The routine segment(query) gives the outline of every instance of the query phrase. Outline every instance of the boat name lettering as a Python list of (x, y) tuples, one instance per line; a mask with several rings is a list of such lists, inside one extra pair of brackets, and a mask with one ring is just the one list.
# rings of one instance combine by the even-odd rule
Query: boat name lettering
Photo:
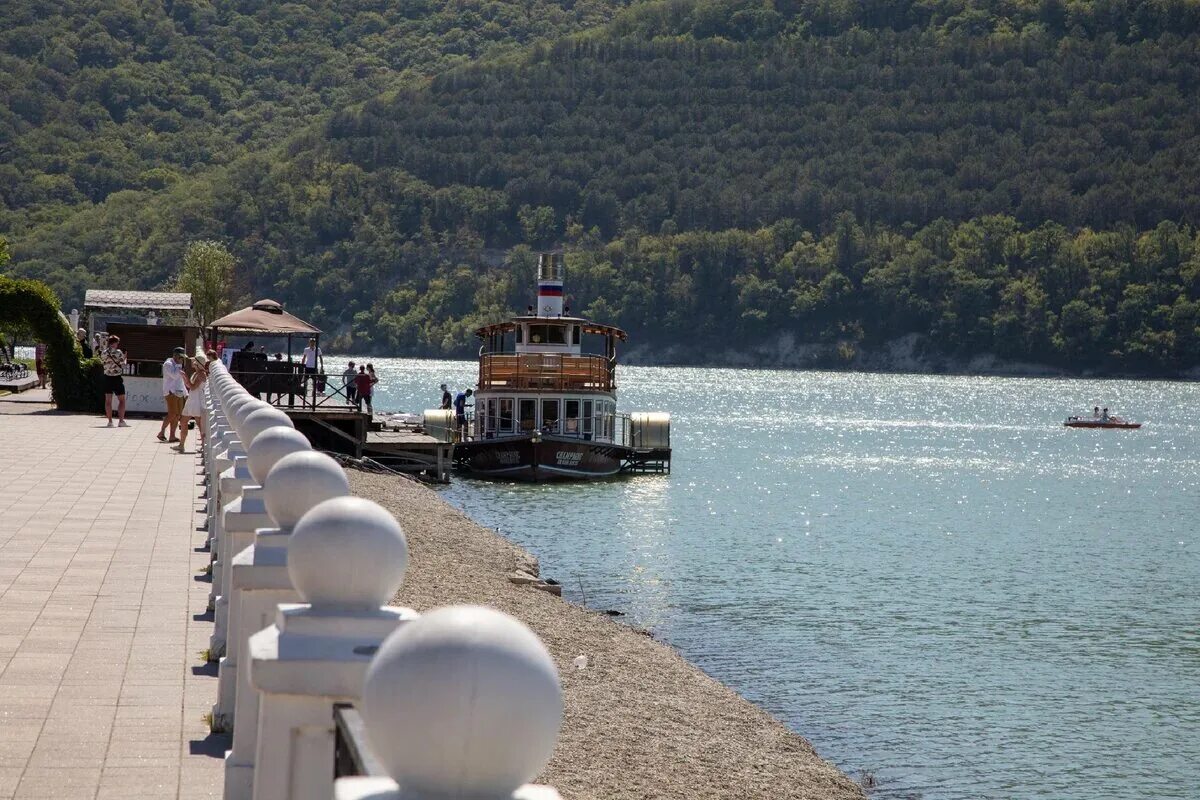
[(577, 466), (580, 462), (583, 454), (581, 452), (557, 451), (556, 458), (558, 464), (566, 466)]
[(520, 460), (519, 453), (514, 450), (505, 450), (497, 452), (497, 457), (500, 464), (507, 465), (514, 465), (518, 464)]

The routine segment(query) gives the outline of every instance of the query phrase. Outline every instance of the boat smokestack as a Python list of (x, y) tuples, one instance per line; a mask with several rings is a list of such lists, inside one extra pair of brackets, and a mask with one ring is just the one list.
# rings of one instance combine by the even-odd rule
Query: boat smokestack
[(538, 284), (537, 317), (562, 317), (563, 311), (564, 253), (557, 253), (543, 253), (539, 255), (538, 270)]

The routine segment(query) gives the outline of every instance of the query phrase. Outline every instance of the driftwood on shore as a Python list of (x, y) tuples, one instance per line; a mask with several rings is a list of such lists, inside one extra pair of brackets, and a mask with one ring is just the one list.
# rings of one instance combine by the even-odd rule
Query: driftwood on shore
[[(602, 615), (510, 579), (514, 571), (536, 571), (536, 563), (528, 553), (450, 507), (428, 488), (396, 477), (350, 471), (353, 494), (379, 502), (394, 513), (406, 531), (410, 552), (409, 573), (395, 603), (424, 611), (454, 602), (490, 605), (522, 619), (542, 638), (558, 665), (564, 687), (565, 715), (557, 749), (538, 781), (554, 785), (568, 800), (632, 800), (636, 798), (863, 798), (860, 787), (816, 754), (811, 744), (766, 713), (687, 662), (671, 648)], [(587, 655), (587, 667), (577, 671), (572, 663), (579, 654)]]

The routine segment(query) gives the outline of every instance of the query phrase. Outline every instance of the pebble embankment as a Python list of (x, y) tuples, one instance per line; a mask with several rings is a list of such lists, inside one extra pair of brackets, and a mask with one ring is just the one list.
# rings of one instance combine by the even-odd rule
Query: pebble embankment
[[(422, 611), (449, 604), (469, 603), (493, 606), (522, 620), (542, 638), (558, 666), (564, 687), (565, 715), (556, 752), (537, 781), (555, 785), (566, 800), (644, 800), (648, 798), (760, 798), (764, 800), (862, 798), (860, 787), (819, 756), (804, 738), (686, 661), (675, 650), (609, 618), (539, 590), (509, 582), (514, 571), (538, 571), (532, 555), (452, 508), (431, 490), (407, 479), (350, 471), (352, 492), (386, 506), (399, 520), (407, 535), (411, 559), (405, 583), (393, 602)], [(572, 663), (578, 655), (587, 655), (587, 668), (577, 670)]]

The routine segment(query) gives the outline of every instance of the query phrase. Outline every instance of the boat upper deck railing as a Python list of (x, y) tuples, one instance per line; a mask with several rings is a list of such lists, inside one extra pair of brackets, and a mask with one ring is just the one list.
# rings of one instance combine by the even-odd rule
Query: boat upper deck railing
[(481, 354), (478, 388), (484, 390), (590, 391), (611, 392), (616, 390), (615, 371), (615, 360), (599, 355), (568, 355), (553, 353), (501, 354)]

